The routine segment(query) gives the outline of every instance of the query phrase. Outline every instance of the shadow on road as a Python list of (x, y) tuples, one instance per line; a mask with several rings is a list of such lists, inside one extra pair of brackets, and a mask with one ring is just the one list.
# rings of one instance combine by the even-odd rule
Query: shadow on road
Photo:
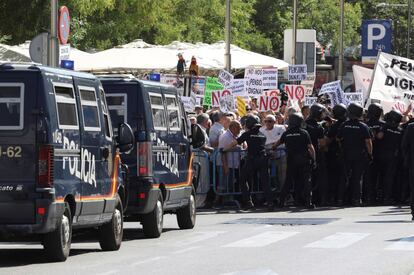
[[(12, 267), (25, 266), (35, 264), (52, 264), (48, 260), (45, 254), (43, 249), (22, 248), (20, 249), (0, 249), (0, 267)], [(88, 253), (102, 252), (98, 249), (85, 249), (71, 249), (70, 256), (76, 256)]]
[(410, 220), (371, 220), (367, 221), (357, 221), (354, 223), (359, 223), (374, 224), (379, 223), (379, 224), (383, 223), (384, 224), (401, 223), (414, 223)]

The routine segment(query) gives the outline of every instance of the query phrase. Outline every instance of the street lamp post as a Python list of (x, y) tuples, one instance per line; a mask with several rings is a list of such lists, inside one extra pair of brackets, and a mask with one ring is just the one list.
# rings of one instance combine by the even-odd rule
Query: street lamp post
[(226, 0), (226, 19), (225, 26), (226, 24), (225, 37), (226, 46), (225, 53), (225, 68), (229, 73), (231, 70), (231, 55), (230, 51), (231, 37), (231, 0)]
[(293, 24), (292, 43), (292, 47), (293, 51), (292, 58), (292, 65), (295, 65), (296, 63), (296, 48), (297, 40), (297, 0), (293, 0)]
[(338, 72), (338, 80), (343, 80), (344, 52), (344, 27), (344, 0), (340, 0), (340, 29), (339, 48), (339, 53)]
[(48, 51), (49, 49), (48, 58), (48, 65), (52, 67), (58, 67), (59, 53), (59, 47), (57, 30), (58, 28), (58, 0), (51, 0), (51, 30), (49, 38), (49, 44)]

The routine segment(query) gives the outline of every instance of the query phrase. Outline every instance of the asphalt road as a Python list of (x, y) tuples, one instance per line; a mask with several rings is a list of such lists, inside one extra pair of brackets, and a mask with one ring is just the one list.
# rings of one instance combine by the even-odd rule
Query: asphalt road
[(93, 233), (78, 235), (74, 241), (70, 258), (65, 263), (46, 263), (40, 244), (0, 244), (0, 274), (197, 274), (229, 274), (246, 275), (303, 274), (409, 274), (414, 271), (414, 227), (408, 207), (372, 207), (364, 208), (328, 209), (304, 210), (292, 208), (270, 213), (257, 211), (246, 213), (239, 213), (232, 211), (211, 212), (207, 211), (199, 213), (196, 227), (192, 230), (179, 230), (174, 215), (165, 216), (165, 230), (160, 239), (144, 239), (139, 223), (126, 223), (123, 243), (120, 252), (101, 252), (98, 243), (93, 241)]

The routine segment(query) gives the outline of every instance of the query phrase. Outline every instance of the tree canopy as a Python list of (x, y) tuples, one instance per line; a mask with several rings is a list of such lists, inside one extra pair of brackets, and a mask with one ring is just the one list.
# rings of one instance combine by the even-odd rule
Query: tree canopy
[[(195, 43), (199, 42), (212, 43), (224, 39), (225, 11), (225, 0), (60, 0), (59, 5), (67, 5), (71, 14), (71, 28), (70, 45), (83, 50), (102, 50), (140, 38), (149, 43), (160, 44), (168, 44), (175, 40)], [(232, 0), (232, 43), (247, 49), (278, 57), (283, 55), (283, 30), (292, 27), (292, 0)], [(2, 0), (0, 4), (0, 43), (17, 44), (31, 39), (39, 33), (50, 29), (50, 1)], [(345, 9), (345, 24), (344, 41), (346, 46), (357, 46), (360, 42), (360, 27), (363, 19), (381, 18), (394, 20), (394, 32), (399, 36), (394, 41), (394, 47), (403, 49), (406, 43), (407, 17), (406, 9), (387, 7), (376, 7), (380, 0), (346, 0)], [(318, 41), (324, 46), (331, 45), (335, 51), (338, 44), (340, 15), (339, 0), (298, 0), (298, 27), (316, 29)], [(398, 3), (398, 0), (390, 0), (386, 3)]]

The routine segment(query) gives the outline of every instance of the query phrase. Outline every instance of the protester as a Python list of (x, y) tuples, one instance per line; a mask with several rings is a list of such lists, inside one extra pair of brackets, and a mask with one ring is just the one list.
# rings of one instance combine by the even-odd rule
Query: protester
[(286, 155), (285, 150), (285, 146), (281, 145), (277, 150), (273, 150), (272, 146), (280, 139), (282, 135), (286, 130), (286, 126), (276, 124), (276, 119), (274, 115), (269, 114), (265, 117), (264, 122), (265, 124), (260, 130), (266, 137), (265, 147), (270, 158), (270, 162), (271, 166), (276, 167), (277, 183), (277, 190), (281, 191), (280, 190), (285, 182), (286, 177), (287, 163)]
[(207, 114), (203, 113), (199, 115), (198, 115), (196, 121), (197, 119), (197, 123), (200, 127), (203, 132), (205, 139), (205, 143), (203, 147), (199, 149), (201, 149), (207, 152), (212, 153), (214, 149), (210, 146), (210, 143), (209, 138), (207, 132), (210, 127), (211, 122), (209, 117)]

